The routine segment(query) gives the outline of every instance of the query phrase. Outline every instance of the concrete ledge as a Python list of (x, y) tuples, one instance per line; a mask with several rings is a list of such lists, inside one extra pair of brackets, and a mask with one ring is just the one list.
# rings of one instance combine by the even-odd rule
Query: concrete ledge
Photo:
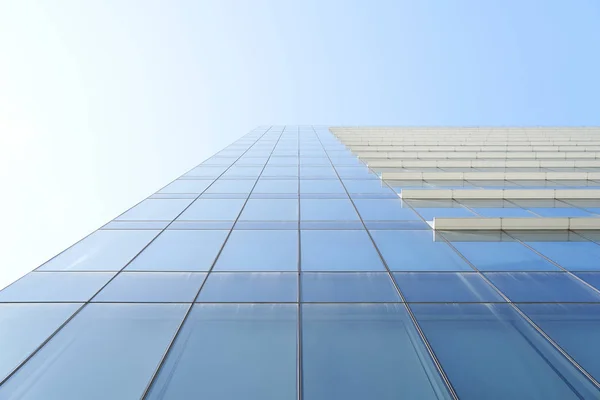
[(520, 200), (527, 199), (549, 199), (554, 200), (558, 199), (573, 200), (600, 199), (600, 189), (489, 189), (403, 189), (399, 195), (404, 200), (413, 199), (454, 199), (458, 200), (465, 199)]
[(442, 172), (382, 172), (382, 179), (387, 180), (487, 180), (589, 180), (600, 179), (600, 172), (543, 172), (511, 172), (507, 173), (499, 172), (450, 172), (446, 173)]
[(546, 218), (525, 217), (523, 218), (481, 218), (477, 217), (469, 218), (452, 218), (448, 217), (440, 218), (435, 217), (431, 226), (436, 230), (576, 230), (596, 230), (600, 229), (600, 218), (586, 217), (568, 217)]

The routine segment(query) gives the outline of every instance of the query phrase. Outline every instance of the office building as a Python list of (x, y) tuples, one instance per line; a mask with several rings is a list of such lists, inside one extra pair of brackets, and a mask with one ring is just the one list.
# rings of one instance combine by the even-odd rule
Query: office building
[(600, 128), (390, 128), (303, 126), (268, 126), (255, 129), (0, 292), (0, 399), (60, 400), (103, 399), (319, 400), (464, 399), (600, 399), (600, 182)]

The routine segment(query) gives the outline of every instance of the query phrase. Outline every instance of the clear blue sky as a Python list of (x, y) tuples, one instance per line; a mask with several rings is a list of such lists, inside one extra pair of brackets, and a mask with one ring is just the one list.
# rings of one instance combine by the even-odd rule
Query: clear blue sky
[(480, 0), (392, 1), (193, 0), (183, 1), (113, 0), (97, 1), (61, 0), (0, 0), (0, 162), (2, 226), (0, 260), (0, 286), (9, 283), (259, 124), (428, 125), (600, 125), (600, 2), (596, 0), (546, 0), (484, 1)]

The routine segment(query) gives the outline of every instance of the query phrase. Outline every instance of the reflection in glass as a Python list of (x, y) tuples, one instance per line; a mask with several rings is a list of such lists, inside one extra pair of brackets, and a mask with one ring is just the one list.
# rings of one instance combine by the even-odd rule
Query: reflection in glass
[(503, 302), (503, 299), (492, 286), (487, 283), (479, 274), (475, 273), (442, 272), (438, 273), (402, 272), (404, 273), (394, 273), (394, 277), (406, 300), (410, 302)]
[(61, 271), (65, 270), (82, 271), (117, 271), (121, 269), (153, 239), (161, 231), (151, 230), (99, 230), (92, 234), (41, 266), (38, 270), (51, 271)]
[(213, 272), (209, 276), (200, 293), (197, 301), (202, 302), (296, 302), (298, 297), (297, 292), (298, 283), (296, 273), (264, 272), (240, 273), (225, 273)]
[(400, 301), (399, 295), (390, 278), (388, 273), (307, 273), (302, 273), (302, 301), (307, 302), (396, 302)]
[(437, 371), (417, 333), (403, 305), (396, 304), (303, 304), (302, 309), (303, 390), (305, 399), (320, 400), (342, 399), (351, 400), (376, 399), (380, 400), (411, 399), (446, 399), (450, 397)]
[(418, 322), (444, 369), (460, 399), (470, 400), (491, 399), (503, 400), (508, 399), (593, 399), (598, 397), (600, 393), (583, 375), (530, 325), (509, 304), (411, 304), (411, 308)]
[(296, 349), (297, 305), (249, 304), (195, 304), (157, 377), (147, 398), (151, 400), (210, 399), (283, 400), (296, 400)]
[(55, 304), (20, 304), (0, 304), (0, 381), (4, 379), (14, 368), (28, 356), (82, 305), (65, 303)]
[(116, 218), (116, 220), (165, 220), (170, 221), (177, 217), (192, 201), (191, 199), (146, 199), (123, 214)]
[(110, 304), (90, 303), (82, 310), (0, 388), (0, 399), (42, 400), (47, 399), (76, 400), (139, 399), (148, 381), (151, 377), (184, 315), (188, 305), (162, 304)]

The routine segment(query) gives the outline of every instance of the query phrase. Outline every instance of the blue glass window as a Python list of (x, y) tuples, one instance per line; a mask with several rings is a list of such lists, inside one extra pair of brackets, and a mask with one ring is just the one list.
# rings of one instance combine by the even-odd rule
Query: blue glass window
[(65, 303), (57, 304), (22, 304), (0, 304), (0, 360), (0, 380), (4, 379), (9, 373), (23, 361), (82, 305)]
[(64, 301), (75, 302), (83, 302), (87, 301), (94, 295), (114, 276), (114, 272), (33, 272), (26, 275), (0, 292), (0, 302), (60, 302)]
[(305, 221), (313, 220), (314, 221), (318, 220), (337, 221), (360, 220), (352, 203), (349, 199), (303, 199), (300, 201), (301, 209), (301, 219)]
[(159, 191), (159, 193), (187, 193), (200, 194), (214, 181), (210, 180), (196, 180), (186, 179), (184, 180), (177, 180), (171, 183)]
[(353, 194), (366, 193), (388, 193), (393, 194), (394, 192), (386, 185), (381, 181), (377, 179), (371, 179), (353, 180), (343, 179), (344, 186), (345, 186), (349, 193)]
[(109, 304), (91, 303), (80, 312), (0, 388), (0, 398), (81, 400), (132, 399), (140, 397), (183, 318), (188, 305), (160, 304)]
[(192, 302), (197, 294), (206, 275), (205, 273), (165, 272), (122, 272), (111, 281), (93, 300), (99, 302)]
[(400, 301), (399, 295), (390, 278), (388, 273), (382, 273), (377, 272), (373, 273), (302, 273), (302, 301), (307, 302), (396, 302)]
[(462, 400), (499, 399), (554, 399), (558, 400), (569, 399), (596, 398), (599, 392), (578, 370), (553, 347), (508, 304), (411, 304), (411, 308), (418, 322), (444, 369), (458, 396)]
[(116, 220), (172, 220), (178, 216), (192, 201), (191, 199), (147, 199), (142, 202), (118, 217)]
[(285, 166), (298, 165), (298, 158), (287, 156), (285, 157), (271, 157), (268, 162), (267, 165), (280, 166)]
[(344, 188), (339, 180), (311, 180), (305, 179), (300, 181), (300, 192), (304, 194), (309, 194), (307, 193), (315, 194), (319, 193), (324, 194), (346, 194)]
[(286, 180), (264, 179), (259, 179), (252, 193), (273, 194), (279, 194), (283, 193), (292, 194), (298, 194), (298, 180)]
[(223, 230), (166, 230), (149, 246), (127, 266), (126, 270), (151, 271), (208, 271), (212, 265), (227, 236), (227, 231)]
[(537, 325), (591, 375), (597, 380), (600, 379), (600, 343), (597, 338), (600, 330), (600, 304), (520, 304), (519, 308)]
[(265, 272), (241, 273), (242, 272), (223, 273), (215, 272), (210, 274), (206, 282), (201, 291), (197, 301), (202, 302), (297, 302), (297, 273)]
[(297, 305), (246, 304), (195, 304), (156, 379), (147, 398), (151, 400), (208, 399), (286, 400), (296, 400), (296, 349)]
[(302, 230), (301, 234), (302, 264), (300, 268), (304, 271), (384, 271), (385, 269), (366, 231), (362, 230)]
[(376, 244), (387, 263), (390, 270), (403, 271), (461, 271), (465, 270), (472, 271), (468, 264), (451, 248), (443, 241), (435, 241), (434, 235), (431, 231), (387, 230), (373, 230), (371, 233)]
[(380, 179), (377, 175), (370, 172), (367, 167), (363, 166), (356, 167), (354, 166), (347, 167), (343, 166), (337, 166), (336, 169), (337, 172), (342, 179), (346, 179), (350, 180), (355, 179)]
[(202, 199), (202, 198), (195, 201), (177, 220), (202, 220), (211, 221), (220, 220), (224, 221), (228, 220), (232, 221), (237, 218), (245, 202), (245, 199)]
[(334, 169), (330, 166), (300, 166), (300, 178), (303, 179), (325, 178), (328, 179), (338, 179), (337, 175)]
[(215, 266), (215, 271), (297, 271), (298, 257), (298, 232), (293, 230), (233, 230)]
[(576, 271), (580, 270), (583, 271), (589, 270), (600, 271), (600, 245), (592, 242), (576, 241), (561, 242), (557, 241), (555, 242), (526, 242), (533, 248), (557, 263), (566, 269)]
[(394, 277), (407, 302), (503, 302), (504, 300), (496, 290), (491, 286), (477, 273), (460, 273), (446, 272), (436, 273), (428, 272), (424, 273), (416, 272), (417, 273), (410, 272), (406, 273), (394, 273)]
[[(298, 178), (298, 167), (288, 167), (266, 166), (262, 172), (261, 177), (280, 178)], [(264, 179), (260, 179), (259, 183), (264, 181)]]
[(298, 201), (297, 199), (249, 199), (245, 206), (239, 219), (242, 221), (297, 221), (299, 212)]
[(529, 273), (519, 272), (505, 273), (486, 273), (486, 277), (504, 294), (513, 302), (600, 302), (600, 296), (597, 292), (567, 273), (561, 272), (535, 272)]
[(214, 182), (206, 191), (206, 193), (238, 193), (249, 194), (254, 186), (255, 183), (255, 179), (245, 180), (231, 180), (221, 179)]
[(582, 273), (578, 273), (574, 274), (576, 275), (590, 285), (599, 290), (600, 290), (600, 273), (596, 272), (584, 272)]
[(263, 167), (261, 166), (249, 167), (251, 166), (232, 166), (223, 174), (222, 179), (225, 178), (229, 179), (230, 178), (258, 178), (262, 171)]
[(347, 400), (380, 399), (450, 399), (449, 395), (437, 371), (417, 333), (403, 305), (397, 304), (303, 304), (302, 309), (303, 390), (305, 399), (320, 400), (342, 399)]
[(71, 270), (76, 271), (117, 271), (121, 269), (147, 245), (159, 232), (155, 230), (99, 230), (92, 234), (41, 266), (38, 270), (53, 271)]
[(229, 166), (224, 165), (222, 166), (200, 166), (196, 167), (183, 176), (189, 176), (209, 178), (216, 178), (224, 172)]
[(503, 241), (494, 242), (480, 241), (476, 241), (477, 237), (473, 236), (474, 241), (464, 242), (451, 241), (453, 246), (481, 271), (559, 271), (559, 268), (519, 242)]
[(354, 202), (363, 220), (421, 220), (412, 209), (405, 205), (401, 200), (391, 199), (355, 199)]

